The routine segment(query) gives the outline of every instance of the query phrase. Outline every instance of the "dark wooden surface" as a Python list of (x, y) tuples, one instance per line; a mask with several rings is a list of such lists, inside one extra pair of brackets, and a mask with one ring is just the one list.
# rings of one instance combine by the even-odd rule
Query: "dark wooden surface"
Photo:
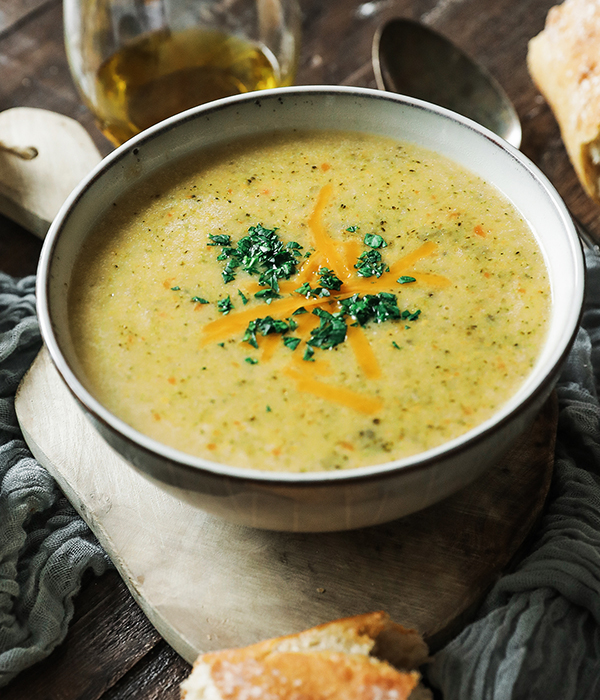
[[(599, 210), (584, 193), (567, 158), (554, 117), (531, 82), (525, 64), (527, 41), (542, 29), (551, 0), (381, 0), (361, 4), (358, 0), (302, 0), (304, 36), (298, 84), (348, 84), (376, 87), (371, 67), (371, 41), (378, 23), (396, 15), (423, 20), (445, 34), (488, 67), (514, 101), (523, 125), (523, 150), (548, 176), (573, 212), (600, 235)], [(76, 600), (75, 615), (65, 642), (45, 661), (26, 671), (0, 692), (3, 700), (112, 700), (131, 698), (171, 700), (179, 697), (179, 683), (190, 669), (162, 640), (142, 614), (115, 571), (100, 577), (86, 580)], [(70, 78), (63, 45), (61, 0), (2, 0), (0, 4), (0, 111), (19, 106), (44, 107), (74, 117), (85, 126), (104, 155), (111, 147), (95, 127), (90, 114), (82, 105)], [(41, 245), (35, 237), (0, 216), (0, 270), (16, 276), (34, 274)]]

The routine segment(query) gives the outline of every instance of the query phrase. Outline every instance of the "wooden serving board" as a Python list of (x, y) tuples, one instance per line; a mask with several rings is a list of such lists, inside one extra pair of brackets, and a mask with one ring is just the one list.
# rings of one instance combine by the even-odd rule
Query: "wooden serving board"
[(248, 644), (263, 638), (291, 633), (331, 619), (384, 608), (397, 621), (422, 631), (434, 650), (461, 628), (492, 583), (511, 562), (540, 515), (551, 478), (557, 412), (555, 398), (547, 403), (531, 429), (501, 463), (460, 493), (424, 511), (386, 525), (342, 533), (300, 534), (261, 531), (230, 524), (176, 500), (129, 467), (95, 432), (64, 385), (44, 349), (20, 386), (15, 405), (24, 436), (36, 458), (48, 469), (101, 542), (146, 615), (169, 644), (190, 663), (199, 652)]
[(26, 107), (16, 107), (0, 112), (0, 212), (42, 239), (60, 208), (74, 188), (101, 160), (100, 154), (86, 130), (76, 120), (48, 110)]

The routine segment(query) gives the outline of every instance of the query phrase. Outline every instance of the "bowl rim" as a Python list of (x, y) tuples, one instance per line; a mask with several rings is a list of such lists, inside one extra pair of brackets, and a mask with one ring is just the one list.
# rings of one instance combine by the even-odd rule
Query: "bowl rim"
[[(483, 441), (538, 400), (555, 380), (558, 369), (569, 354), (581, 321), (585, 289), (585, 270), (583, 250), (571, 216), (561, 197), (544, 173), (520, 151), (486, 128), (468, 118), (442, 107), (414, 98), (378, 89), (348, 86), (307, 85), (276, 88), (227, 97), (191, 108), (150, 127), (130, 139), (107, 155), (77, 186), (63, 204), (48, 230), (39, 259), (36, 278), (36, 305), (41, 334), (54, 365), (70, 392), (93, 418), (136, 448), (195, 474), (203, 472), (214, 477), (223, 477), (246, 483), (302, 488), (324, 486), (342, 482), (351, 483), (386, 478), (398, 472), (422, 471), (432, 466), (442, 458), (447, 459)], [(327, 96), (350, 95), (398, 103), (429, 112), (458, 123), (499, 147), (535, 180), (555, 206), (569, 240), (576, 266), (574, 300), (579, 310), (561, 350), (545, 373), (519, 404), (508, 411), (502, 406), (488, 419), (465, 433), (434, 448), (400, 459), (356, 468), (328, 471), (284, 472), (238, 467), (195, 456), (164, 444), (138, 431), (108, 410), (84, 387), (64, 356), (55, 333), (49, 304), (51, 263), (63, 225), (86, 191), (108, 171), (143, 144), (203, 115), (212, 115), (237, 104), (256, 103), (285, 96)]]

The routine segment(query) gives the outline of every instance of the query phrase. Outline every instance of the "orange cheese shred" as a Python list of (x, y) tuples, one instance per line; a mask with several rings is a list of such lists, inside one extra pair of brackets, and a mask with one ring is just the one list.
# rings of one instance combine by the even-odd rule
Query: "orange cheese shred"
[(353, 239), (348, 241), (344, 242), (343, 247), (344, 254), (347, 266), (349, 270), (352, 270), (358, 259), (361, 252), (360, 243), (358, 239)]
[(317, 316), (310, 313), (295, 316), (294, 319), (297, 324), (295, 334), (303, 339), (307, 338), (312, 330), (318, 326), (320, 322)]
[(294, 380), (299, 391), (310, 393), (316, 396), (341, 405), (362, 413), (369, 415), (375, 414), (381, 410), (383, 406), (383, 401), (376, 397), (367, 396), (342, 387), (333, 386), (307, 376), (288, 366), (283, 368), (283, 373)]
[(347, 333), (347, 339), (353, 351), (358, 364), (365, 375), (368, 379), (377, 379), (381, 377), (381, 371), (379, 363), (370, 343), (363, 330), (360, 326), (348, 326)]
[[(225, 339), (236, 333), (244, 331), (250, 321), (261, 315), (257, 311), (257, 307), (229, 314), (207, 324), (202, 328), (203, 336), (200, 345), (201, 347), (213, 341)], [(274, 316), (272, 309), (270, 315)]]
[(431, 273), (425, 273), (411, 272), (411, 276), (415, 278), (416, 282), (424, 284), (428, 286), (442, 288), (447, 286), (451, 284), (451, 280), (444, 276)]
[(296, 281), (294, 282), (295, 288), (308, 281), (313, 277), (324, 264), (323, 257), (317, 250), (305, 261), (301, 267), (299, 272), (296, 277)]
[[(343, 288), (345, 293), (356, 294), (354, 293), (367, 294), (372, 294), (384, 291), (399, 291), (399, 287), (395, 276), (390, 277), (389, 273), (385, 273), (379, 278), (370, 278), (362, 280), (358, 279), (344, 284)], [(443, 276), (429, 273), (418, 273), (410, 271), (410, 276), (415, 278), (416, 283), (421, 283), (431, 287), (442, 288), (451, 284), (451, 280)]]
[[(207, 324), (202, 328), (203, 336), (200, 342), (201, 347), (213, 341), (225, 339), (236, 333), (243, 331), (251, 320), (268, 315), (276, 319), (280, 319), (290, 316), (293, 312), (302, 307), (309, 309), (316, 306), (328, 304), (333, 300), (329, 297), (322, 297), (307, 299), (302, 296), (297, 295), (292, 297), (274, 300), (269, 304), (264, 304), (229, 314)], [(350, 297), (351, 293), (335, 295), (337, 300)]]
[(390, 273), (394, 275), (398, 274), (400, 272), (405, 270), (413, 265), (418, 261), (432, 254), (436, 251), (438, 246), (434, 242), (428, 241), (414, 251), (401, 258), (390, 266)]
[(351, 276), (351, 272), (348, 268), (344, 259), (339, 253), (339, 245), (330, 238), (322, 222), (322, 214), (332, 195), (333, 190), (331, 184), (327, 184), (322, 187), (319, 193), (315, 207), (309, 219), (309, 226), (312, 232), (314, 245), (317, 250), (322, 254), (326, 261), (328, 267), (341, 279), (348, 278)]
[(300, 355), (293, 358), (286, 367), (287, 370), (293, 371), (304, 376), (330, 376), (333, 372), (331, 365), (328, 361), (321, 359), (310, 361), (303, 360)]
[(279, 344), (282, 342), (279, 334), (273, 333), (260, 338), (258, 342), (260, 353), (260, 357), (261, 361), (266, 361), (270, 360)]

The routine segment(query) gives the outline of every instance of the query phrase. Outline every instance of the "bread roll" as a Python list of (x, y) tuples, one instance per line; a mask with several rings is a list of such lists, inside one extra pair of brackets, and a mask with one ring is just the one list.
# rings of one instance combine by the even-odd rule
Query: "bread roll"
[(391, 622), (384, 612), (374, 612), (331, 622), (291, 635), (263, 641), (247, 647), (203, 654), (195, 661), (191, 674), (182, 684), (182, 700), (238, 700), (247, 699), (292, 700), (296, 698), (319, 700), (342, 698), (349, 700), (406, 700), (415, 688), (419, 698), (431, 697), (420, 684), (420, 675), (415, 669), (428, 660), (428, 649), (418, 633)]
[(580, 181), (588, 194), (600, 203), (600, 0), (566, 0), (563, 4), (549, 9), (544, 30), (529, 42), (527, 62), (531, 77), (552, 109), (561, 130), (563, 142)]

